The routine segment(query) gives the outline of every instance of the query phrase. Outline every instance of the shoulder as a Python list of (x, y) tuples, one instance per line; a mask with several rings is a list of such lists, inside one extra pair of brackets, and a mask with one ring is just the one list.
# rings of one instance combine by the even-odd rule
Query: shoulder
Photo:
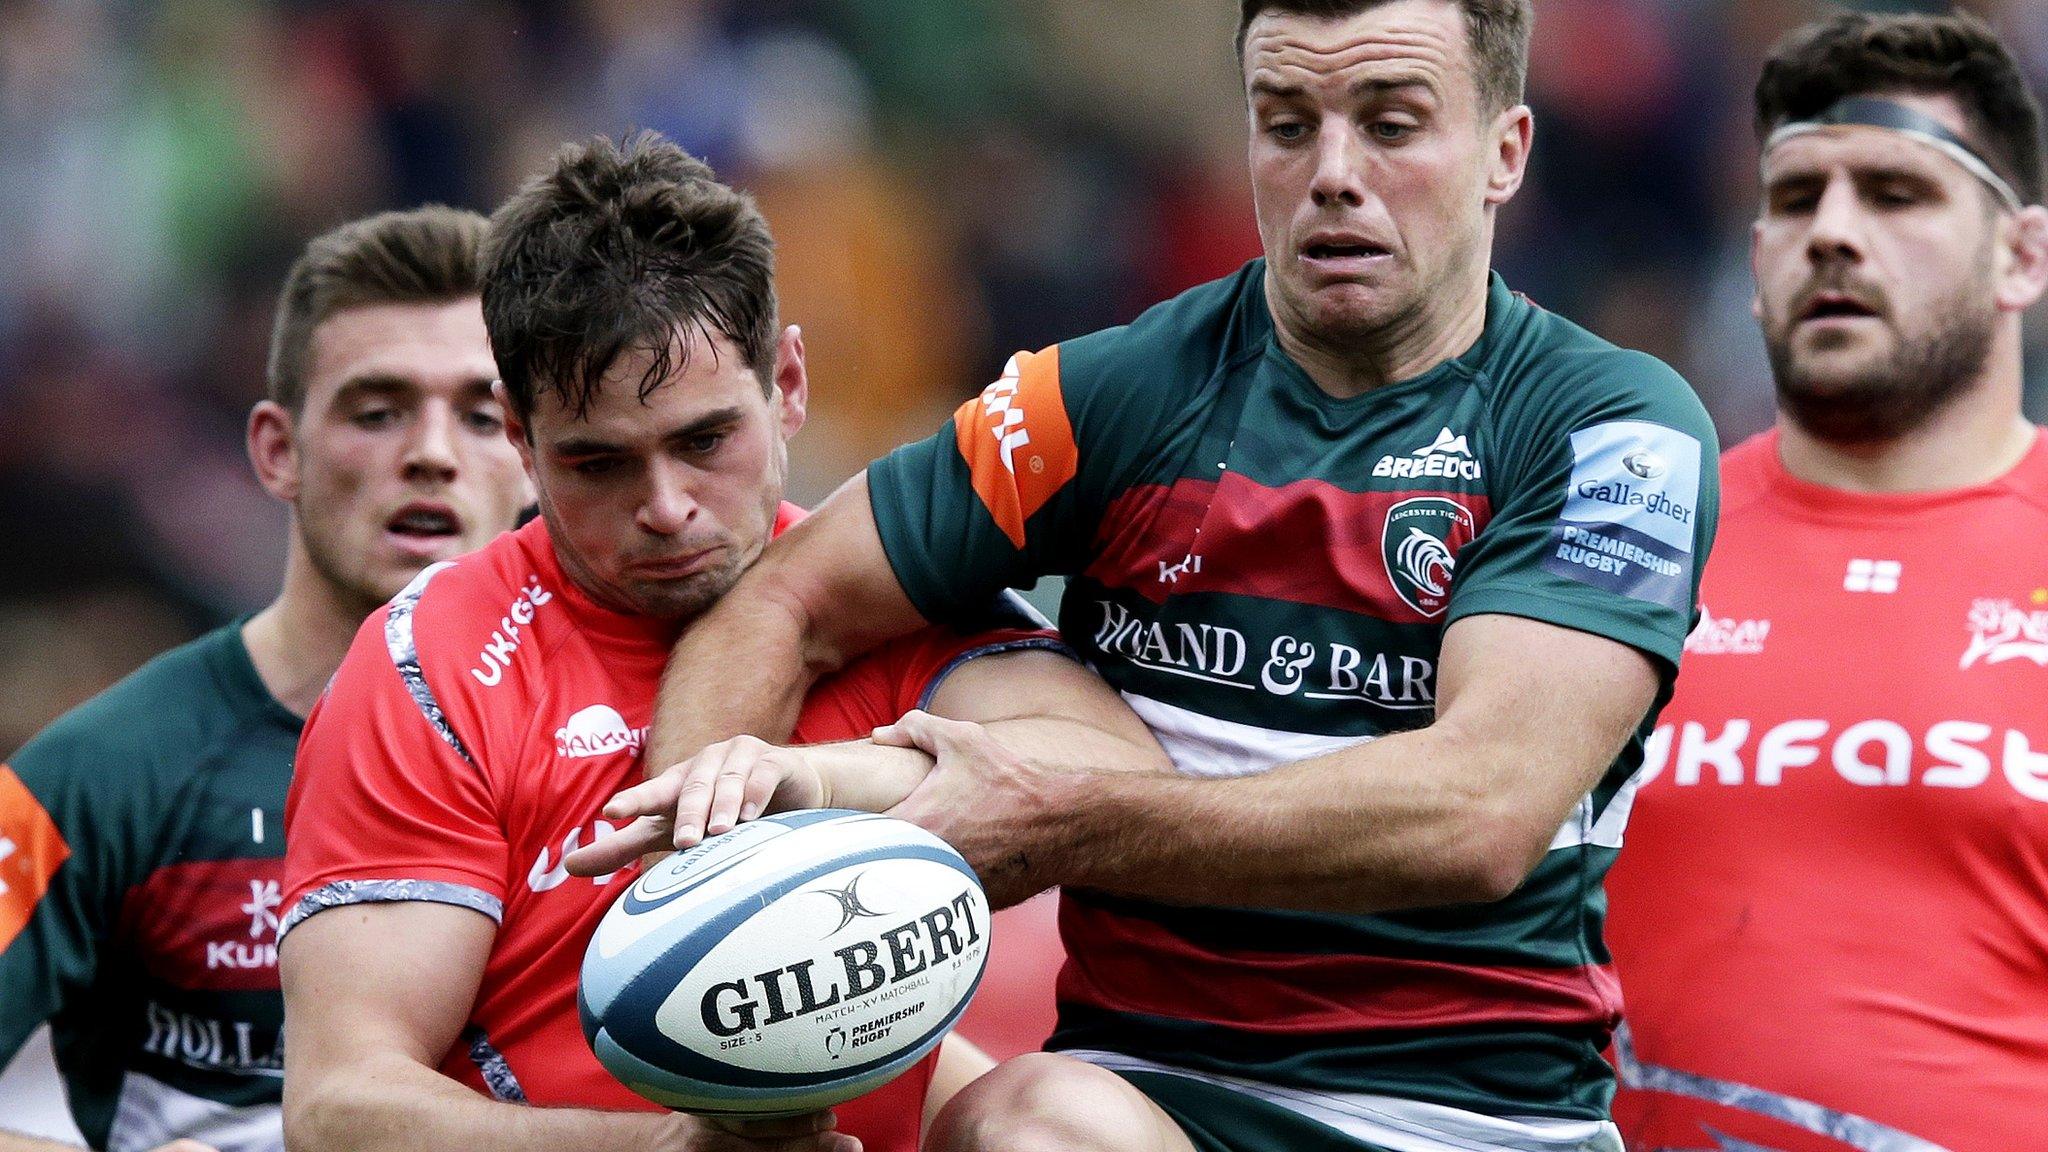
[(386, 661), (402, 669), (414, 668), (430, 683), (451, 688), (467, 680), (487, 688), (497, 686), (538, 664), (536, 637), (555, 613), (556, 591), (545, 578), (532, 548), (546, 539), (536, 529), (537, 521), (516, 532), (504, 534), (472, 555), (429, 567), (367, 622), (359, 642), (382, 648)]
[(1576, 456), (1592, 449), (1600, 425), (1616, 425), (1613, 434), (1666, 443), (1711, 468), (1720, 449), (1714, 424), (1691, 386), (1676, 370), (1650, 354), (1618, 347), (1568, 320), (1515, 295), (1512, 314), (1480, 367), (1491, 419), (1499, 435), (1498, 449), (1518, 455), (1544, 457), (1570, 449)]
[(76, 787), (98, 796), (141, 802), (179, 788), (201, 762), (202, 756), (242, 719), (226, 665), (241, 638), (232, 624), (157, 656), (123, 680), (58, 719), (9, 758), (9, 764), (34, 792)]
[(1516, 315), (1486, 364), (1504, 408), (1537, 410), (1598, 410), (1605, 407), (1662, 408), (1690, 423), (1704, 423), (1707, 415), (1690, 385), (1675, 369), (1650, 354), (1617, 346), (1565, 318), (1516, 295)]
[[(543, 578), (521, 531), (502, 535), (476, 553), (424, 569), (410, 584), (364, 622), (325, 699), (321, 713), (370, 711), (385, 715), (417, 713), (437, 737), (469, 757), (472, 745), (498, 716), (525, 715), (546, 690), (540, 666), (541, 630), (556, 608), (554, 591)], [(308, 742), (347, 738), (356, 725), (337, 726), (317, 715), (309, 730)]]

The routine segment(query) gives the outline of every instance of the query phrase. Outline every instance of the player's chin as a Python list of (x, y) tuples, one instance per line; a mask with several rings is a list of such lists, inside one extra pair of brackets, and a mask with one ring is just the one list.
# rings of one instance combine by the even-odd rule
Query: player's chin
[(737, 581), (737, 572), (722, 568), (679, 579), (655, 581), (630, 581), (625, 588), (626, 596), (640, 614), (661, 619), (688, 621), (709, 610)]
[(1398, 311), (1398, 303), (1388, 291), (1374, 286), (1355, 284), (1332, 285), (1312, 295), (1309, 306), (1303, 310), (1309, 331), (1327, 344), (1345, 344), (1383, 331)]

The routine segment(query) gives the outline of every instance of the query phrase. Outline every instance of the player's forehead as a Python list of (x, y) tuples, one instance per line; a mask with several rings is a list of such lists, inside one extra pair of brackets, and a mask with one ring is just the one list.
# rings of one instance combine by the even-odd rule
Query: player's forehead
[(1248, 93), (1252, 95), (1312, 93), (1368, 94), (1403, 85), (1419, 86), (1442, 96), (1473, 83), (1473, 65), (1460, 8), (1449, 0), (1397, 0), (1347, 16), (1330, 18), (1275, 11), (1262, 12), (1247, 28), (1244, 65)]
[[(766, 405), (760, 378), (745, 362), (738, 346), (720, 332), (689, 324), (672, 336), (664, 355), (644, 345), (629, 349), (613, 362), (581, 414), (557, 388), (538, 389), (531, 422), (538, 438), (544, 441), (596, 440), (622, 447), (646, 446), (707, 421), (735, 413), (743, 415)], [(658, 373), (650, 390), (644, 383)]]
[(307, 399), (309, 404), (369, 386), (383, 392), (454, 394), (487, 390), (497, 374), (478, 296), (444, 302), (385, 303), (355, 306), (337, 311), (314, 328), (309, 341)]

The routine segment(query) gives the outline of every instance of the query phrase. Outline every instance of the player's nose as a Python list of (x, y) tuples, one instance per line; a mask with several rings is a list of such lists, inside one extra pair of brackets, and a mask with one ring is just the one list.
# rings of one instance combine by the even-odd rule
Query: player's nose
[(408, 478), (445, 482), (453, 479), (458, 469), (458, 455), (456, 447), (456, 415), (450, 407), (438, 404), (426, 404), (420, 411), (406, 445), (403, 465)]
[(1311, 198), (1319, 208), (1336, 204), (1355, 207), (1364, 203), (1363, 167), (1365, 162), (1365, 146), (1353, 125), (1329, 126), (1316, 134), (1316, 165), (1310, 187)]
[(1851, 182), (1845, 179), (1830, 180), (1815, 208), (1808, 234), (1808, 256), (1817, 263), (1832, 260), (1862, 258), (1866, 221), (1863, 206)]
[(664, 462), (650, 468), (648, 488), (637, 512), (636, 521), (642, 529), (652, 534), (664, 536), (674, 535), (683, 532), (700, 507), (694, 493), (690, 468)]

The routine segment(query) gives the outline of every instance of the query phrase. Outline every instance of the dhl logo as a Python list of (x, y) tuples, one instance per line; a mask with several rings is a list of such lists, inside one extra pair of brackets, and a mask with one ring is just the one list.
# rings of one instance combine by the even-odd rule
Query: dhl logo
[(1022, 549), (1026, 543), (1025, 524), (1075, 475), (1078, 455), (1060, 384), (1058, 347), (1038, 353), (1019, 353), (1010, 360), (1000, 378), (955, 413), (958, 448), (967, 465), (975, 491), (998, 525), (1015, 547)]

